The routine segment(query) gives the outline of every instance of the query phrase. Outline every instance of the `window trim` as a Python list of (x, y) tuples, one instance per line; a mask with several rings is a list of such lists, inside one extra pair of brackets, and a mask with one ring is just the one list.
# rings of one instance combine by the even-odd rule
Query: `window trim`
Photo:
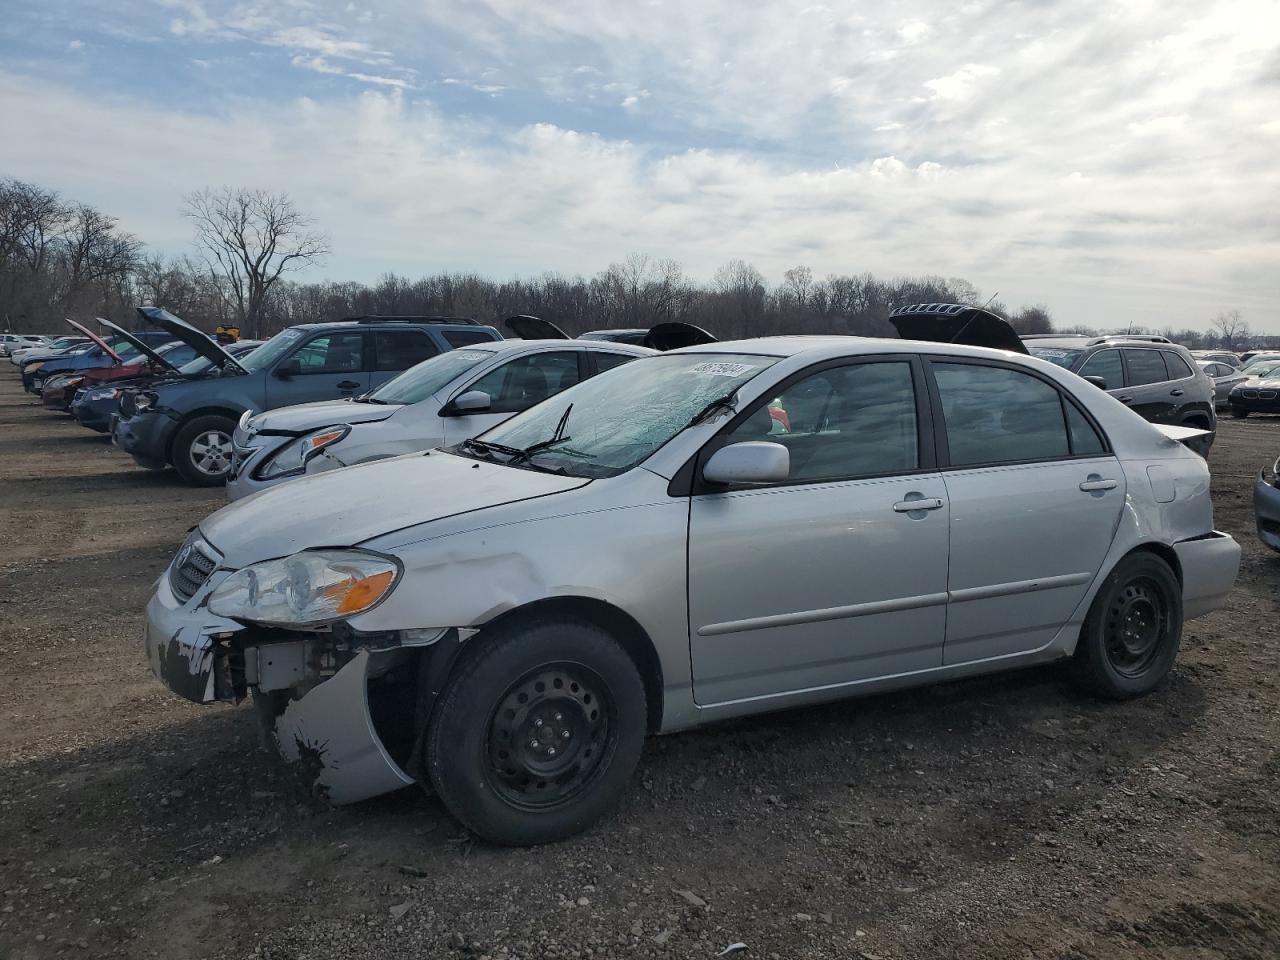
[[(1196, 369), (1200, 369), (1192, 357), (1188, 363), (1188, 358), (1167, 347), (1162, 347), (1160, 350), (1166, 371), (1170, 376), (1169, 382), (1174, 383), (1194, 379)], [(1190, 371), (1185, 375), (1173, 377), (1170, 365), (1169, 355), (1176, 357)]]
[[(920, 356), (916, 354), (878, 354), (871, 356), (833, 358), (818, 362), (793, 373), (775, 384), (736, 414), (699, 449), (672, 478), (667, 491), (672, 496), (691, 496), (842, 483), (853, 481), (934, 474), (938, 472), (936, 442), (932, 409), (926, 388), (926, 379)], [(796, 383), (832, 369), (892, 362), (907, 363), (911, 374), (916, 413), (918, 466), (911, 470), (894, 470), (816, 478), (793, 479), (771, 483), (710, 484), (702, 479), (702, 468), (711, 455), (729, 444), (725, 442), (734, 429)]]
[[(379, 329), (363, 331), (370, 348), (370, 356), (368, 370), (373, 373), (399, 373), (410, 368), (384, 369), (379, 368), (380, 354), (378, 350), (377, 339), (379, 334), (401, 335), (410, 334), (421, 334), (431, 345), (435, 352), (410, 365), (410, 367), (440, 355), (445, 351), (441, 350), (439, 342), (432, 336), (430, 331), (415, 327)], [(449, 350), (455, 349), (450, 345)]]
[[(1056, 463), (1116, 456), (1107, 434), (1090, 411), (1064, 388), (1037, 370), (1015, 363), (993, 359), (938, 355), (933, 354), (923, 356), (936, 433), (939, 470), (945, 472), (1047, 463)], [(1068, 446), (1068, 456), (989, 461), (970, 464), (951, 464), (949, 441), (941, 397), (933, 369), (934, 364), (957, 364), (994, 367), (1024, 374), (1045, 383), (1058, 393), (1063, 424)], [(1084, 418), (1102, 440), (1103, 450), (1097, 453), (1077, 454), (1073, 452), (1073, 445), (1065, 407), (1067, 403), (1071, 404)]]

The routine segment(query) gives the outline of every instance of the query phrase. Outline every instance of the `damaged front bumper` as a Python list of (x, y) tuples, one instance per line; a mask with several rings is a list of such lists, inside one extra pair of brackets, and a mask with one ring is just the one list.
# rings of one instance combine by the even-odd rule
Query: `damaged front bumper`
[(420, 692), (446, 636), (456, 640), (458, 632), (441, 630), (409, 645), (390, 634), (366, 639), (341, 630), (310, 633), (251, 627), (213, 615), (202, 604), (210, 589), (208, 585), (185, 604), (170, 590), (167, 575), (160, 578), (147, 609), (144, 644), (151, 670), (170, 690), (196, 703), (239, 702), (251, 693), (283, 759), (293, 765), (313, 792), (335, 804), (349, 804), (399, 789), (417, 782), (410, 772), (428, 704)]

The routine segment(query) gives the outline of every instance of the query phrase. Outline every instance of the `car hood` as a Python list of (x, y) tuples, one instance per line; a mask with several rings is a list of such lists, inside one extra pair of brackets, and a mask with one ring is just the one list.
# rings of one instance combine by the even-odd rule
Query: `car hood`
[(251, 429), (253, 433), (279, 433), (299, 435), (321, 427), (337, 424), (356, 424), (382, 421), (401, 409), (401, 405), (363, 403), (350, 400), (327, 400), (278, 408), (253, 416)]
[(178, 368), (167, 360), (144, 341), (134, 336), (128, 331), (111, 321), (98, 316), (97, 321), (100, 325), (112, 330), (131, 344), (143, 355), (162, 367), (174, 373), (178, 373)]
[(354, 546), (407, 527), (533, 498), (563, 493), (585, 486), (590, 480), (507, 467), (440, 452), (416, 453), (309, 476), (275, 486), (222, 508), (200, 523), (201, 533), (223, 556), (222, 566), (232, 569), (316, 547)]
[(193, 347), (199, 355), (211, 361), (215, 367), (227, 367), (238, 372), (245, 372), (235, 359), (208, 336), (189, 324), (165, 310), (155, 307), (137, 307), (137, 312), (141, 318), (162, 329), (179, 340)]
[(1016, 332), (1004, 319), (989, 311), (968, 305), (932, 303), (906, 306), (894, 309), (889, 318), (902, 339), (960, 344), (1005, 350), (1026, 355), (1029, 351)]
[(1247, 388), (1257, 388), (1276, 389), (1280, 388), (1280, 378), (1268, 376), (1266, 377), (1250, 377), (1240, 382), (1236, 387)]
[(121, 356), (113, 349), (100, 337), (81, 324), (69, 318), (65, 318), (67, 323), (85, 335), (89, 337), (91, 341), (113, 358), (117, 363), (122, 362)]
[(534, 340), (545, 339), (570, 339), (569, 335), (561, 328), (552, 322), (530, 315), (516, 315), (505, 318), (504, 325), (520, 339)]

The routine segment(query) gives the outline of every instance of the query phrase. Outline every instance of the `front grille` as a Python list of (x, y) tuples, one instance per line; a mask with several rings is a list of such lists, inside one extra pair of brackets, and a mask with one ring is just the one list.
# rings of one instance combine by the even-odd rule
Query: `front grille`
[(1241, 391), (1241, 396), (1248, 399), (1257, 399), (1257, 391), (1252, 389), (1246, 389)]
[(194, 531), (184, 543), (169, 568), (169, 583), (175, 595), (184, 602), (190, 599), (207, 581), (217, 567), (217, 561), (213, 555), (213, 550)]
[(1263, 390), (1258, 393), (1259, 399), (1269, 400), (1273, 399), (1277, 396), (1277, 392), (1273, 390)]

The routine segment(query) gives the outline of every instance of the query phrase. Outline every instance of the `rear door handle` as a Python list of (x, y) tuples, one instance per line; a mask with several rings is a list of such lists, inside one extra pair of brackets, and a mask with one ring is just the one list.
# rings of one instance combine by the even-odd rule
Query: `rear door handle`
[(1079, 486), (1080, 490), (1086, 492), (1094, 492), (1115, 489), (1118, 485), (1116, 480), (1112, 479), (1095, 479), (1081, 482)]
[(1175, 389), (1171, 391), (1171, 396), (1182, 396), (1185, 392), (1181, 389)]
[(920, 498), (918, 499), (909, 499), (898, 502), (893, 505), (893, 511), (901, 513), (935, 510), (942, 508), (945, 502), (939, 498)]
[(337, 383), (337, 388), (341, 390), (353, 390), (361, 386), (357, 381), (345, 380)]
[(1123, 403), (1128, 404), (1133, 402), (1133, 398), (1130, 396), (1121, 396), (1116, 399)]

